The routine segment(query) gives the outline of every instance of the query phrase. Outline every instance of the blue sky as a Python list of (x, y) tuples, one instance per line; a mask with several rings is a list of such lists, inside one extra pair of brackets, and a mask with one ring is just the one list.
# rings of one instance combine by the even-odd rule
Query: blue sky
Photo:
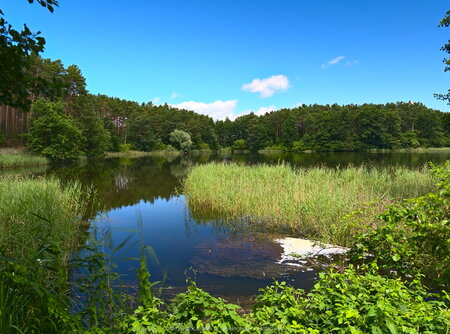
[(167, 103), (209, 114), (215, 118), (234, 117), (251, 111), (260, 112), (303, 104), (344, 104), (381, 103), (401, 101), (417, 101), (436, 109), (450, 112), (450, 106), (433, 98), (433, 93), (445, 93), (450, 87), (450, 73), (444, 73), (442, 60), (445, 55), (439, 49), (449, 39), (450, 29), (438, 28), (438, 23), (450, 6), (448, 2), (439, 0), (426, 1), (382, 0), (378, 1), (226, 0), (186, 0), (182, 1), (162, 0), (60, 0), (60, 7), (52, 14), (35, 3), (31, 5), (25, 0), (3, 0), (0, 6), (9, 22), (16, 26), (26, 23), (34, 31), (41, 31), (47, 42), (44, 56), (54, 59), (61, 59), (65, 65), (78, 64), (86, 78), (89, 91), (141, 102)]

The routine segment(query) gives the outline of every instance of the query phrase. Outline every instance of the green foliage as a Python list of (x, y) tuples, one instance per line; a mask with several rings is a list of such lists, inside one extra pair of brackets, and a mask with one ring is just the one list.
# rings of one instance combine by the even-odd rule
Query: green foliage
[(33, 106), (34, 118), (31, 123), (30, 132), (27, 137), (27, 144), (30, 149), (52, 160), (71, 160), (76, 159), (81, 155), (80, 146), (82, 138), (82, 132), (77, 128), (72, 120), (63, 114), (63, 104), (60, 102), (51, 102), (40, 98)]
[(242, 151), (247, 149), (247, 145), (246, 140), (242, 139), (237, 139), (239, 140), (235, 140), (232, 144), (232, 148), (230, 148), (234, 151)]
[(307, 304), (304, 298), (304, 291), (287, 286), (285, 282), (278, 283), (276, 280), (272, 285), (260, 290), (263, 293), (256, 298), (256, 302), (253, 308), (253, 312), (250, 316), (256, 328), (260, 328), (268, 332), (303, 333), (319, 333), (319, 331), (315, 331), (310, 328), (306, 328), (301, 323), (307, 316)]
[[(443, 19), (440, 22), (439, 27), (447, 27), (447, 29), (450, 25), (450, 10), (448, 10), (445, 15)], [(435, 94), (435, 98), (445, 101), (450, 105), (450, 89), (449, 89), (447, 94)], [(445, 72), (450, 71), (450, 58), (445, 58), (444, 57), (443, 62), (445, 65), (444, 70)], [(450, 54), (450, 38), (446, 44), (442, 46), (441, 51), (443, 51), (448, 54)]]
[(95, 112), (95, 106), (91, 97), (89, 96), (78, 95), (77, 90), (82, 88), (72, 87), (72, 94), (76, 94), (76, 97), (72, 97), (70, 101), (66, 103), (66, 110), (68, 109), (70, 103), (71, 114), (82, 134), (82, 139), (80, 143), (80, 149), (86, 156), (94, 158), (104, 156), (105, 152), (111, 148), (111, 134), (105, 127), (105, 121), (99, 117), (98, 113)]
[(431, 300), (418, 281), (408, 285), (397, 279), (385, 278), (376, 274), (374, 270), (368, 270), (363, 276), (351, 268), (341, 273), (332, 270), (321, 274), (312, 291), (307, 295), (302, 291), (277, 282), (262, 290), (250, 314), (240, 314), (238, 306), (227, 303), (198, 288), (192, 281), (186, 293), (178, 294), (168, 308), (164, 308), (160, 300), (148, 307), (138, 307), (134, 314), (124, 321), (121, 328), (123, 332), (144, 333), (186, 333), (195, 331), (206, 333), (306, 333), (314, 334), (329, 333), (445, 333), (450, 325), (450, 315), (444, 301)]
[(450, 328), (450, 313), (443, 302), (435, 301), (429, 301), (430, 297), (418, 283), (407, 285), (399, 280), (382, 277), (369, 270), (364, 274), (358, 274), (350, 268), (343, 273), (331, 271), (319, 274), (319, 279), (303, 305), (306, 309), (306, 313), (304, 325), (318, 330), (322, 333), (427, 333), (444, 333)]
[(222, 299), (214, 297), (197, 287), (195, 283), (191, 282), (186, 293), (179, 294), (174, 300), (174, 305), (171, 316), (169, 320), (174, 326), (173, 333), (183, 333), (190, 329), (207, 333), (228, 333), (239, 332), (248, 326), (248, 322), (237, 314), (238, 305), (226, 304)]
[(68, 281), (67, 260), (71, 253), (79, 246), (79, 221), (85, 207), (85, 195), (77, 184), (63, 186), (56, 180), (0, 178), (0, 188), (2, 192), (0, 199), (0, 333), (56, 333), (66, 330), (66, 332), (80, 330), (79, 321), (69, 313), (69, 299), (66, 293), (69, 287)]
[[(33, 34), (25, 23), (23, 31), (16, 30), (3, 18), (4, 14), (0, 9), (0, 78), (0, 105), (7, 105), (20, 108), (24, 110), (28, 110), (31, 103), (30, 98), (30, 94), (41, 94), (54, 84), (53, 80), (36, 79), (31, 70), (33, 66), (32, 54), (37, 54), (43, 51), (45, 43), (45, 39), (41, 37), (39, 32)], [(38, 0), (37, 2), (50, 11), (53, 12), (55, 6), (58, 6), (58, 1), (54, 0)], [(28, 0), (30, 4), (34, 0)]]
[(201, 143), (203, 142), (197, 144), (197, 149), (200, 150), (210, 150), (210, 146), (206, 143)]
[(61, 270), (55, 268), (52, 263), (41, 263), (37, 257), (49, 252), (54, 253), (54, 250), (42, 248), (33, 258), (36, 261), (22, 263), (0, 256), (0, 333), (47, 333), (78, 332), (82, 330), (79, 320), (71, 314), (68, 308), (69, 300), (64, 294), (64, 285), (47, 278), (49, 273), (59, 275)]
[(170, 140), (174, 145), (176, 148), (182, 151), (187, 152), (191, 148), (192, 144), (191, 138), (190, 134), (186, 132), (181, 130), (176, 129), (170, 133)]
[(144, 113), (137, 115), (129, 120), (127, 130), (128, 135), (127, 137), (129, 142), (133, 144), (136, 149), (143, 151), (150, 151), (154, 149), (157, 143), (156, 137), (153, 130), (153, 125), (150, 118)]
[(131, 144), (120, 144), (119, 147), (119, 152), (129, 152), (131, 150), (132, 146)]
[(434, 288), (450, 290), (450, 224), (450, 161), (443, 166), (431, 168), (431, 172), (437, 181), (437, 190), (422, 197), (407, 200), (403, 204), (392, 206), (380, 216), (373, 229), (357, 237), (352, 247), (350, 255), (353, 263), (376, 263), (382, 273), (392, 276), (398, 276), (406, 279), (415, 277), (418, 273), (422, 274), (425, 282), (430, 284)]

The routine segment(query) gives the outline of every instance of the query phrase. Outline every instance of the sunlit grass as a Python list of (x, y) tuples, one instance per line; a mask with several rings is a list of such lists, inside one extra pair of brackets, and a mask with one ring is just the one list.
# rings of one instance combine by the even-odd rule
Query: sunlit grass
[[(248, 166), (233, 164), (213, 163), (194, 167), (184, 183), (184, 190), (190, 210), (199, 213), (207, 211), (219, 214), (226, 218), (240, 219), (244, 218), (252, 223), (272, 229), (286, 229), (293, 234), (315, 238), (328, 242), (344, 245), (348, 245), (351, 236), (365, 226), (369, 225), (374, 215), (382, 211), (386, 205), (398, 200), (425, 194), (434, 188), (433, 178), (424, 169), (415, 170), (399, 167), (388, 169), (379, 169), (363, 167), (354, 167), (343, 169), (330, 169), (321, 167), (295, 170), (286, 165), (271, 166), (265, 165)], [(359, 222), (356, 226), (353, 220), (346, 220), (342, 217), (358, 210), (362, 210), (358, 215)]]
[(78, 182), (63, 186), (57, 179), (35, 179), (14, 177), (13, 176), (0, 178), (0, 187), (1, 191), (0, 202), (0, 249), (3, 254), (16, 260), (28, 259), (47, 243), (52, 245), (63, 257), (67, 256), (72, 248), (76, 246), (79, 223), (86, 204), (86, 196)]
[(29, 153), (22, 149), (12, 148), (0, 148), (0, 168), (11, 167), (15, 167), (35, 165), (39, 165), (48, 164), (49, 162), (47, 158)]

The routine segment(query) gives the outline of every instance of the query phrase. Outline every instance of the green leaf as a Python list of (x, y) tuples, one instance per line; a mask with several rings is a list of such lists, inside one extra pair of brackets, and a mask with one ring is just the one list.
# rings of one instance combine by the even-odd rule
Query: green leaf
[(390, 331), (391, 333), (392, 334), (398, 334), (395, 324), (391, 321), (393, 320), (387, 319), (386, 321), (386, 325)]

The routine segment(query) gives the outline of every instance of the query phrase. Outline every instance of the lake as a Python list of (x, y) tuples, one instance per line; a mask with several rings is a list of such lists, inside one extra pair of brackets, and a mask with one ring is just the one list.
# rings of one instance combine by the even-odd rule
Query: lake
[[(296, 287), (309, 290), (314, 283), (316, 272), (278, 263), (283, 248), (273, 240), (284, 235), (267, 233), (262, 230), (255, 231), (244, 228), (240, 229), (223, 223), (227, 217), (217, 217), (211, 214), (192, 214), (185, 202), (182, 189), (182, 181), (194, 165), (217, 161), (253, 164), (261, 163), (274, 164), (285, 162), (294, 166), (305, 167), (320, 165), (344, 168), (350, 164), (386, 167), (401, 165), (411, 167), (421, 167), (429, 161), (441, 163), (450, 158), (449, 153), (310, 153), (306, 154), (228, 154), (224, 155), (206, 154), (166, 158), (162, 157), (118, 158), (78, 163), (70, 165), (17, 169), (18, 173), (54, 176), (64, 181), (77, 180), (86, 186), (93, 185), (97, 193), (96, 198), (85, 218), (91, 222), (90, 232), (97, 234), (98, 238), (105, 238), (113, 244), (112, 249), (105, 240), (104, 249), (111, 254), (113, 262), (118, 266), (114, 270), (122, 275), (121, 279), (125, 285), (136, 286), (136, 270), (140, 264), (135, 258), (140, 256), (143, 246), (150, 246), (154, 252), (148, 262), (152, 281), (162, 281), (163, 295), (169, 296), (184, 290), (186, 286), (186, 276), (195, 277), (197, 284), (209, 292), (237, 302), (257, 293), (258, 289), (269, 285), (274, 279), (283, 280)], [(111, 250), (126, 240), (125, 245), (118, 251)]]

